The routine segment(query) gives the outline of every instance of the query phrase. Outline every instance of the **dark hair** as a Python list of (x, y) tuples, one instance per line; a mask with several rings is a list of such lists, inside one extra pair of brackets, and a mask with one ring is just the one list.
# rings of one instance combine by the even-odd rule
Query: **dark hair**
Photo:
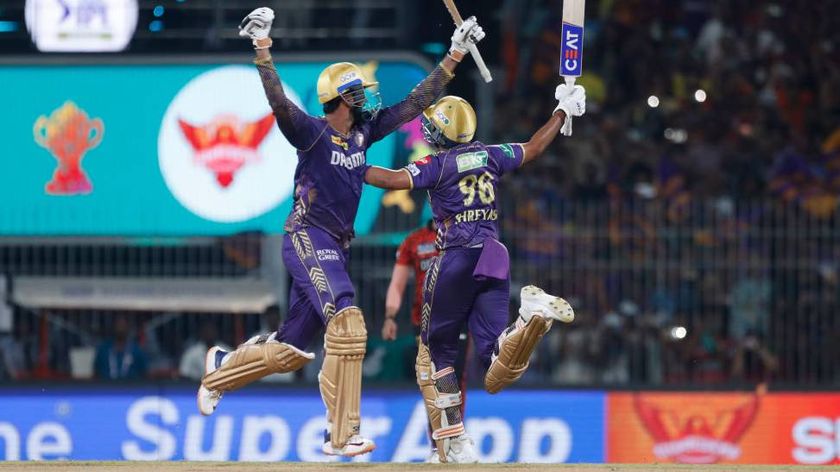
[(339, 106), (342, 101), (342, 97), (337, 97), (332, 100), (323, 104), (323, 113), (328, 114), (335, 112)]

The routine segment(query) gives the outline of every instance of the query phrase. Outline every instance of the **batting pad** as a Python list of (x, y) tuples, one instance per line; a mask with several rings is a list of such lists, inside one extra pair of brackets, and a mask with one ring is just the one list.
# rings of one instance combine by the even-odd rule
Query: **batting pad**
[(415, 366), (417, 382), (422, 395), (433, 434), (432, 434), (441, 462), (447, 462), (448, 439), (463, 434), (465, 431), (459, 408), (462, 399), (454, 369), (451, 366), (436, 372), (432, 363), (428, 347), (421, 342), (418, 346), (418, 353)]
[(231, 358), (219, 368), (203, 377), (202, 383), (207, 389), (225, 392), (233, 391), (273, 373), (283, 373), (295, 371), (301, 368), (316, 356), (312, 353), (307, 353), (288, 344), (273, 341), (254, 344), (243, 344), (230, 354)]
[(494, 357), (485, 377), (485, 389), (492, 394), (497, 393), (507, 386), (519, 379), (528, 367), (530, 357), (534, 349), (541, 339), (549, 330), (551, 326), (551, 321), (535, 314), (527, 323), (520, 316), (515, 323), (503, 332), (498, 341), (498, 355)]
[(360, 404), (362, 364), (366, 349), (367, 334), (363, 314), (359, 308), (351, 306), (339, 311), (328, 321), (325, 337), (325, 357), (319, 377), (320, 391), (328, 413), (329, 435), (332, 446), (337, 449), (343, 448), (350, 437), (359, 433), (360, 421)]

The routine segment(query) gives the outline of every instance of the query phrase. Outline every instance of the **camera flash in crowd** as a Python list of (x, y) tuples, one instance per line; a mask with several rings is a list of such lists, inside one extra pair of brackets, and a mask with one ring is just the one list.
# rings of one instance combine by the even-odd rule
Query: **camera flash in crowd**
[(659, 98), (655, 95), (648, 96), (647, 103), (650, 108), (656, 108), (659, 106), (660, 102)]
[(702, 103), (706, 101), (707, 97), (707, 96), (706, 92), (702, 89), (697, 89), (694, 94), (694, 98), (698, 103)]

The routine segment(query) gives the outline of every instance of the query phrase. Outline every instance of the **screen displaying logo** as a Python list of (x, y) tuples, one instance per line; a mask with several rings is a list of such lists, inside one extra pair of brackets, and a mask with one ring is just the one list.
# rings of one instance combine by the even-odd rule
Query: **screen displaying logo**
[[(225, 66), (205, 72), (189, 82), (179, 91), (166, 110), (158, 138), (158, 149), (160, 170), (171, 193), (185, 208), (205, 219), (217, 222), (236, 222), (248, 220), (266, 213), (291, 196), (296, 162), (295, 149), (280, 133), (265, 97), (258, 73), (253, 67)], [(286, 94), (298, 105), (301, 101), (289, 86), (285, 85)]]
[(130, 41), (136, 28), (138, 16), (138, 8), (136, 0), (27, 0), (25, 8), (25, 21), (33, 42), (39, 50), (53, 52), (109, 52), (125, 50)]
[(218, 183), (221, 187), (226, 188), (233, 182), (235, 172), (245, 165), (259, 159), (257, 149), (275, 124), (274, 115), (270, 113), (256, 122), (244, 123), (235, 115), (224, 115), (216, 117), (208, 124), (201, 126), (196, 126), (179, 119), (178, 123), (185, 137), (191, 145), (195, 152), (194, 156), (195, 161), (203, 165), (215, 175)]
[(580, 76), (582, 71), (582, 58), (583, 38), (584, 30), (582, 26), (573, 25), (568, 23), (563, 23), (561, 34), (562, 41), (560, 75), (567, 76)]
[(759, 409), (760, 402), (758, 395), (751, 395), (741, 400), (703, 401), (698, 409), (683, 401), (657, 401), (640, 394), (635, 397), (634, 405), (639, 418), (654, 441), (653, 453), (660, 459), (670, 459), (680, 463), (699, 464), (710, 464), (725, 460), (735, 460), (742, 454), (738, 442), (751, 425)]
[(93, 185), (82, 167), (82, 160), (86, 153), (100, 144), (104, 133), (104, 122), (99, 118), (90, 119), (86, 112), (71, 101), (67, 101), (59, 108), (53, 111), (49, 116), (41, 115), (36, 121), (33, 129), (35, 142), (49, 151), (58, 162), (58, 166), (54, 172), (52, 178), (45, 186), (46, 193), (52, 195), (71, 195), (88, 194), (92, 192)]

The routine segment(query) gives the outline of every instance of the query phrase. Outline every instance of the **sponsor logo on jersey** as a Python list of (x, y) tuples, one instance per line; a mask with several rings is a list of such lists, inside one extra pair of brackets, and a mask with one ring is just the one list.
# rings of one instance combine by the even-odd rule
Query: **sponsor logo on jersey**
[(456, 157), (457, 168), (459, 173), (474, 169), (480, 168), (486, 166), (488, 161), (488, 153), (485, 151), (479, 151), (475, 152), (461, 154)]
[[(206, 220), (225, 223), (246, 221), (270, 211), (292, 195), (296, 160), (287, 158), (296, 151), (274, 124), (274, 119), (261, 87), (241, 87), (242, 83), (258, 83), (258, 71), (244, 66), (225, 66), (210, 70), (193, 78), (173, 98), (164, 115), (158, 137), (158, 156), (161, 173), (167, 186), (175, 199), (188, 210)], [(284, 84), (286, 94), (296, 105), (302, 103), (292, 88)]]
[(634, 406), (639, 419), (654, 441), (653, 453), (659, 459), (670, 459), (678, 463), (705, 464), (715, 463), (724, 460), (735, 460), (742, 454), (738, 442), (751, 426), (759, 410), (760, 402), (758, 395), (749, 395), (741, 399), (711, 400), (688, 405), (684, 399), (674, 399), (650, 397), (640, 394), (635, 396)]
[(500, 144), (499, 147), (507, 157), (512, 159), (515, 158), (515, 154), (513, 148), (510, 144)]
[(332, 135), (331, 138), (332, 143), (337, 145), (343, 148), (345, 151), (349, 149), (349, 145), (342, 137)]
[(339, 151), (332, 151), (330, 163), (335, 166), (339, 166), (351, 170), (364, 165), (366, 160), (364, 152), (360, 152), (354, 153), (349, 156)]
[(414, 164), (421, 165), (425, 165), (431, 162), (431, 157), (427, 155), (423, 157), (414, 161)]
[(416, 164), (413, 163), (408, 165), (407, 164), (406, 168), (412, 176), (418, 176), (420, 173), (420, 171)]
[(34, 138), (36, 143), (49, 151), (58, 162), (52, 178), (45, 186), (45, 192), (50, 195), (71, 195), (90, 194), (93, 189), (93, 185), (81, 164), (86, 153), (100, 144), (104, 133), (104, 122), (99, 118), (90, 119), (86, 112), (70, 100), (47, 116), (41, 115), (34, 124)]

